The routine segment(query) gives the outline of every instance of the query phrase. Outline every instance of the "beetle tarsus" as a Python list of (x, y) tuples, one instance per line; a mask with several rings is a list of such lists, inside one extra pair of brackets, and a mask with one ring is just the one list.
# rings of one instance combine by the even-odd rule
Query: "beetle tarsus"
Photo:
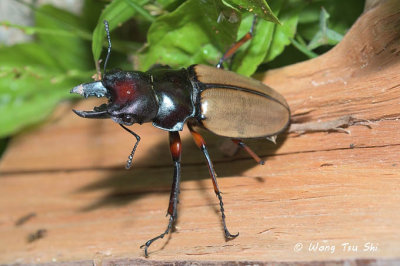
[(231, 239), (235, 238), (239, 235), (239, 231), (237, 234), (233, 235), (231, 234), (227, 228), (225, 218), (226, 218), (224, 210), (224, 206), (221, 194), (221, 192), (216, 192), (216, 194), (219, 200), (220, 204), (220, 208), (222, 220), (225, 236), (226, 239)]
[(155, 241), (159, 239), (161, 239), (170, 232), (174, 221), (175, 221), (175, 219), (171, 214), (170, 219), (167, 228), (164, 232), (165, 233), (160, 234), (160, 235), (149, 240), (144, 244), (140, 246), (140, 248), (144, 248), (145, 256), (146, 257), (148, 257), (148, 249), (151, 244)]

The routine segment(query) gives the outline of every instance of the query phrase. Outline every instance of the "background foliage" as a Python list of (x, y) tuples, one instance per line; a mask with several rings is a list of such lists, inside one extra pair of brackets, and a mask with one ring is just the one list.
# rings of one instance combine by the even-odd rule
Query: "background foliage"
[[(338, 42), (362, 12), (364, 1), (360, 0), (347, 1), (343, 0), (269, 0), (123, 0), (105, 1), (85, 0), (81, 14), (78, 16), (50, 5), (38, 6), (30, 5), (20, 0), (20, 5), (28, 5), (35, 13), (35, 25), (30, 27), (15, 25), (5, 21), (0, 22), (3, 26), (19, 28), (27, 34), (34, 35), (34, 41), (7, 47), (0, 44), (0, 138), (5, 138), (41, 121), (50, 114), (58, 102), (75, 96), (68, 93), (72, 87), (83, 82), (88, 82), (95, 72), (95, 64), (102, 56), (106, 44), (103, 20), (109, 20), (113, 47), (110, 68), (115, 67), (145, 71), (154, 64), (167, 64), (173, 67), (185, 67), (197, 63), (215, 65), (226, 49), (250, 29), (254, 14), (258, 16), (254, 39), (242, 47), (229, 64), (233, 70), (244, 75), (252, 75), (255, 71), (278, 67), (314, 57), (325, 52)], [(0, 147), (5, 146), (0, 141)]]

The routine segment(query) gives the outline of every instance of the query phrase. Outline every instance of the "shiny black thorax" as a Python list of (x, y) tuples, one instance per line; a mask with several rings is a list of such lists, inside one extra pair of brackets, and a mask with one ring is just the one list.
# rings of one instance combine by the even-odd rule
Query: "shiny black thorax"
[(186, 69), (174, 70), (167, 67), (162, 67), (153, 69), (147, 72), (151, 77), (154, 91), (159, 105), (157, 114), (153, 120), (153, 124), (154, 126), (165, 130), (172, 131), (182, 130), (185, 122), (189, 118), (194, 116), (195, 112), (195, 106), (194, 102), (196, 91), (194, 91), (193, 86), (190, 80), (188, 72)]

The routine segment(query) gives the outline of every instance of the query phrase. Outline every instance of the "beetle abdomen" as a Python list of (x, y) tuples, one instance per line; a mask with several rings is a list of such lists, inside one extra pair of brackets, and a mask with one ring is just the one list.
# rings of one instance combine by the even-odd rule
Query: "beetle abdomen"
[(288, 124), (290, 117), (290, 110), (284, 98), (280, 94), (269, 87), (258, 81), (232, 72), (203, 65), (196, 65), (191, 67), (196, 79), (201, 89), (199, 102), (200, 108), (201, 122), (205, 128), (218, 135), (234, 138), (252, 138), (265, 137), (278, 134), (285, 129)]

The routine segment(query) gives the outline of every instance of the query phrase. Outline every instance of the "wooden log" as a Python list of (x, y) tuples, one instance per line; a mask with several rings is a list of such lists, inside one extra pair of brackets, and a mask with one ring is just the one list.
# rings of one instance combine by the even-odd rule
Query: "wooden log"
[[(148, 264), (201, 262), (210, 264), (227, 263), (272, 264), (280, 262), (327, 264), (354, 264), (399, 263), (400, 245), (400, 215), (399, 211), (400, 155), (400, 1), (388, 0), (364, 13), (351, 29), (340, 44), (326, 54), (312, 60), (268, 72), (261, 77), (263, 81), (283, 94), (291, 107), (296, 123), (327, 121), (350, 115), (357, 120), (347, 128), (351, 134), (336, 132), (292, 133), (279, 136), (277, 145), (264, 141), (252, 141), (248, 144), (267, 161), (265, 166), (257, 165), (242, 151), (235, 157), (224, 157), (219, 150), (222, 139), (205, 133), (211, 156), (215, 164), (224, 198), (228, 226), (232, 233), (239, 231), (241, 236), (227, 243), (223, 235), (218, 205), (203, 157), (192, 141), (187, 130), (183, 131), (183, 169), (178, 221), (174, 233), (150, 247), (150, 259), (145, 260), (139, 246), (162, 231), (167, 223), (166, 212), (173, 169), (170, 158), (166, 132), (154, 128), (150, 125), (134, 126), (134, 130), (142, 137), (131, 171), (124, 170), (123, 165), (135, 140), (111, 121), (78, 119), (70, 110), (72, 104), (64, 103), (46, 125), (15, 137), (0, 162), (0, 263), (70, 262), (74, 264)], [(96, 99), (79, 103), (73, 108), (84, 109), (99, 103)]]

